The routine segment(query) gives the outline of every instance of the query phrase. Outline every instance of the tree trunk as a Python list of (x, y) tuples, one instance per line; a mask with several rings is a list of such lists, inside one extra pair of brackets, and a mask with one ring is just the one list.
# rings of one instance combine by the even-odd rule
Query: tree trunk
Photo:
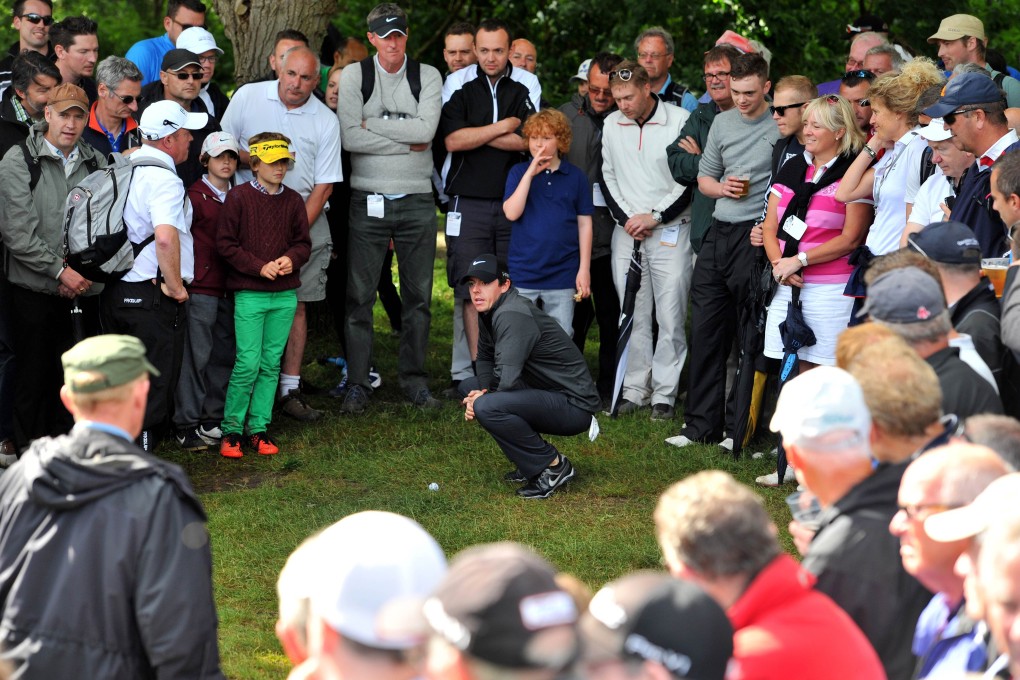
[(284, 29), (297, 29), (309, 37), (311, 49), (317, 54), (329, 22), (337, 11), (337, 0), (212, 0), (212, 5), (223, 23), (226, 36), (232, 42), (235, 68), (234, 73), (238, 86), (266, 75), (269, 69), (267, 59), (272, 50), (276, 33)]

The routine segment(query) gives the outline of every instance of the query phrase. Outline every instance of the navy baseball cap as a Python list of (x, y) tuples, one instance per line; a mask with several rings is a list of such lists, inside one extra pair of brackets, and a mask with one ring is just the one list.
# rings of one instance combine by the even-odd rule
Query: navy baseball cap
[(495, 254), (487, 253), (474, 257), (467, 271), (460, 279), (461, 284), (467, 284), (471, 278), (475, 278), (485, 283), (489, 283), (499, 278), (501, 274), (506, 275), (503, 267), (501, 267)]
[(1003, 92), (988, 75), (979, 73), (966, 73), (955, 77), (943, 88), (942, 95), (938, 102), (923, 111), (924, 115), (936, 118), (940, 118), (955, 111), (961, 107), (970, 105), (996, 103), (1003, 101), (1004, 97)]
[(910, 324), (929, 320), (946, 310), (946, 305), (944, 295), (940, 285), (931, 275), (915, 267), (905, 267), (892, 270), (876, 278), (868, 288), (866, 302), (858, 316), (869, 315), (873, 320), (890, 323)]
[(928, 224), (922, 231), (908, 235), (908, 246), (934, 262), (949, 264), (971, 264), (980, 265), (982, 257), (980, 244), (971, 228), (961, 222), (950, 221)]

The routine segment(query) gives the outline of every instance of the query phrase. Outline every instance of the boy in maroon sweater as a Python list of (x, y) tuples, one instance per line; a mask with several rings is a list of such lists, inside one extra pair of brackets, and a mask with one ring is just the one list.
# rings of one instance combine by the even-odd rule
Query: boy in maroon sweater
[(265, 132), (249, 138), (250, 168), (256, 174), (254, 179), (231, 190), (222, 211), (217, 237), (217, 248), (228, 264), (226, 287), (234, 292), (235, 313), (236, 359), (227, 390), (220, 451), (225, 458), (242, 457), (242, 436), (247, 421), (251, 449), (262, 456), (276, 454), (279, 450), (268, 434), (281, 360), (296, 310), (300, 268), (309, 258), (311, 246), (307, 216), (303, 200), (297, 192), (281, 184), (293, 161), (288, 138), (279, 133)]
[(225, 394), (233, 365), (235, 351), (233, 298), (226, 289), (226, 266), (217, 252), (216, 237), (220, 213), (228, 191), (232, 187), (239, 156), (237, 141), (230, 133), (214, 132), (206, 137), (201, 148), (200, 162), (208, 172), (187, 190), (193, 209), (192, 234), (194, 239), (195, 275), (189, 290), (187, 342), (175, 398), (174, 422), (177, 442), (184, 450), (198, 451), (218, 443), (222, 436), (219, 425), (223, 418)]

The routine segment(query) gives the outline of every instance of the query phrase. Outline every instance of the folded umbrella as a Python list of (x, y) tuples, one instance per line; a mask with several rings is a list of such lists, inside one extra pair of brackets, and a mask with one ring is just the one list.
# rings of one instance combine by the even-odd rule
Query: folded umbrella
[(633, 317), (637, 294), (641, 286), (641, 242), (635, 238), (628, 270), (626, 276), (624, 296), (622, 302), (617, 344), (616, 369), (610, 414), (614, 419), (618, 414), (620, 404), (623, 384), (626, 372), (629, 342), (633, 326)]

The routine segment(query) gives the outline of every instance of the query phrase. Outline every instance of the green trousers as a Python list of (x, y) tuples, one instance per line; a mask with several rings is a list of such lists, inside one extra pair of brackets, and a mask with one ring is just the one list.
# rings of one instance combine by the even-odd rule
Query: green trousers
[(280, 292), (240, 291), (235, 293), (234, 313), (236, 344), (236, 359), (227, 390), (223, 420), (221, 426), (223, 434), (243, 434), (247, 415), (248, 432), (253, 433), (265, 432), (270, 421), (280, 372), (281, 360), (288, 338), (297, 306), (297, 297), (295, 289)]

